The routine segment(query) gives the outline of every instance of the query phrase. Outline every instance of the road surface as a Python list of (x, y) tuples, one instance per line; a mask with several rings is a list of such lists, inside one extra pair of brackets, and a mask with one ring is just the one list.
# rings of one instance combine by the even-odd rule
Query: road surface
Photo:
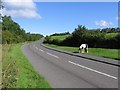
[(45, 78), (50, 84), (53, 88), (118, 88), (118, 67), (116, 66), (111, 65), (94, 61), (89, 60), (82, 58), (74, 56), (51, 50), (48, 49), (42, 46), (40, 42), (38, 42), (31, 44), (27, 44), (22, 47), (22, 50), (30, 62), (36, 70), (39, 73), (43, 76), (45, 77)]

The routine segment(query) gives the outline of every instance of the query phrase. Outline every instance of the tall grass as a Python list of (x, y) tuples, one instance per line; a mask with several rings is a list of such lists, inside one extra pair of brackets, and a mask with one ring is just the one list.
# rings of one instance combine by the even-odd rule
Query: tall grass
[(2, 68), (3, 72), (2, 76), (3, 80), (3, 88), (50, 88), (50, 86), (46, 80), (36, 72), (32, 66), (23, 54), (21, 50), (21, 46), (24, 44), (13, 44), (9, 45), (3, 45), (3, 58), (2, 56), (3, 64), (3, 70)]

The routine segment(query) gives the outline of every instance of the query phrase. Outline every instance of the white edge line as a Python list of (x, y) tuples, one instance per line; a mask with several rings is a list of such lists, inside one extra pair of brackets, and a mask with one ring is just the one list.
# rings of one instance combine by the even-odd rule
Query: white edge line
[(47, 52), (47, 54), (52, 56), (56, 58), (60, 58), (57, 56)]
[(96, 70), (89, 68), (85, 66), (83, 66), (79, 64), (69, 61), (68, 62), (70, 63), (77, 66), (84, 68), (97, 73), (110, 77), (114, 79), (119, 79), (117, 77), (113, 76), (110, 75)]

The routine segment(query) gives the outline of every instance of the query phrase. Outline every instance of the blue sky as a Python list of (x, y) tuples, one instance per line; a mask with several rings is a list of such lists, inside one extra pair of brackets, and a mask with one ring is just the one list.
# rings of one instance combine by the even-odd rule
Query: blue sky
[[(16, 17), (20, 15), (20, 13), (15, 16), (15, 14), (13, 15), (11, 15), (16, 22), (20, 24), (20, 26), (26, 30), (28, 32), (35, 33), (39, 33), (45, 35), (49, 35), (54, 33), (65, 32), (73, 32), (75, 28), (79, 25), (84, 25), (88, 28), (90, 29), (110, 27), (117, 27), (118, 25), (118, 19), (117, 21), (118, 13), (118, 3), (116, 2), (79, 2), (35, 2), (33, 6), (32, 10), (34, 10), (34, 12), (30, 12), (30, 13), (26, 11), (25, 15), (32, 16), (28, 18), (23, 16), (21, 17)], [(10, 9), (10, 6), (9, 7)], [(20, 6), (19, 7), (20, 9)]]

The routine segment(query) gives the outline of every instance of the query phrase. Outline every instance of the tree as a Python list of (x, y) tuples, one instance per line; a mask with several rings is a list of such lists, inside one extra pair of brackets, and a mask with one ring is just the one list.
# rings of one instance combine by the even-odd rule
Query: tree
[(6, 44), (17, 43), (28, 41), (33, 41), (38, 40), (42, 37), (44, 36), (40, 34), (36, 34), (26, 33), (24, 29), (22, 29), (18, 23), (14, 22), (10, 16), (5, 16), (1, 18), (3, 19), (2, 22), (2, 28), (3, 36), (2, 41), (3, 39), (3, 44), (8, 43)]
[(84, 36), (87, 31), (87, 28), (85, 26), (79, 25), (78, 24), (78, 28), (75, 28), (75, 32), (74, 30), (72, 34), (74, 40), (73, 44), (74, 42), (74, 46), (80, 46), (81, 43), (85, 43), (83, 39), (84, 39)]

